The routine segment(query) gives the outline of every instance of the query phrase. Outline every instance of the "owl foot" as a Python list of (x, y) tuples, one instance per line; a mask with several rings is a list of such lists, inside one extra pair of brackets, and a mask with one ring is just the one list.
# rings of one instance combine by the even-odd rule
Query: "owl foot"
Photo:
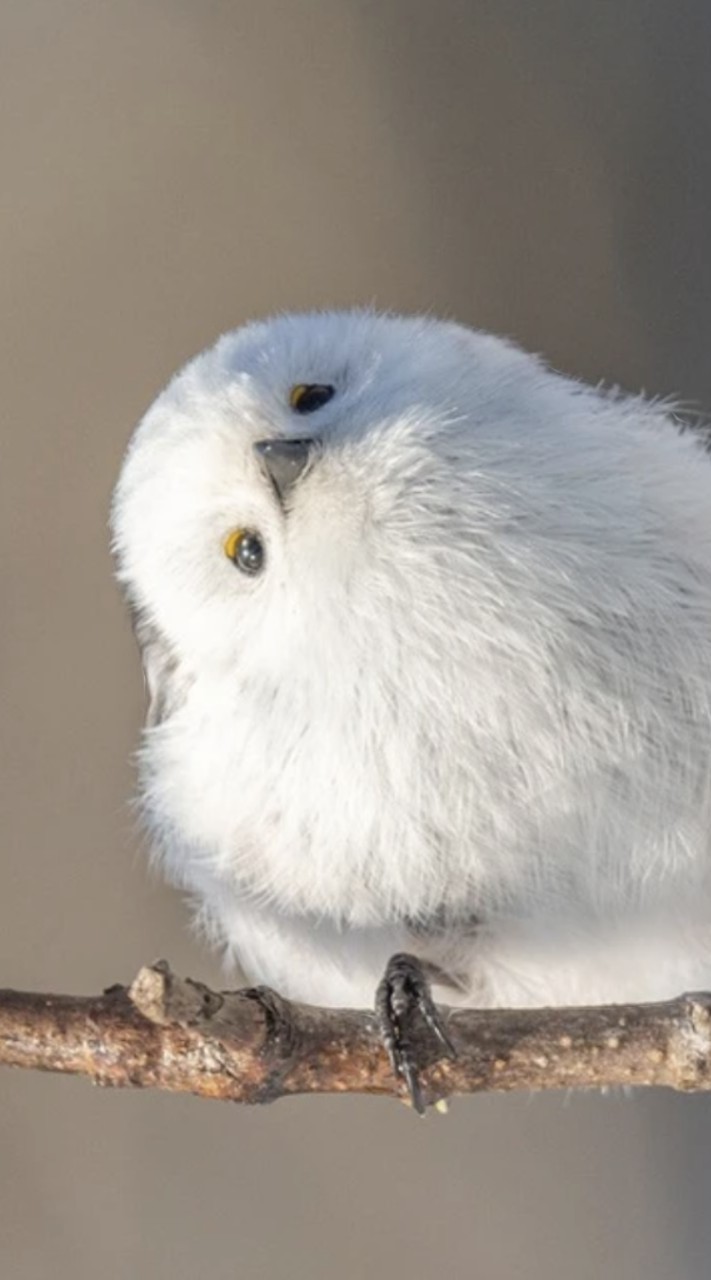
[(413, 1107), (420, 1115), (424, 1115), (426, 1107), (419, 1078), (420, 1071), (427, 1062), (423, 1062), (421, 1050), (415, 1045), (413, 1018), (419, 1015), (438, 1042), (442, 1052), (438, 1055), (456, 1058), (456, 1052), (446, 1032), (442, 1017), (433, 1000), (423, 964), (415, 957), (405, 953), (398, 953), (389, 959), (384, 976), (377, 988), (375, 1006), (379, 1028), (395, 1075), (405, 1081)]

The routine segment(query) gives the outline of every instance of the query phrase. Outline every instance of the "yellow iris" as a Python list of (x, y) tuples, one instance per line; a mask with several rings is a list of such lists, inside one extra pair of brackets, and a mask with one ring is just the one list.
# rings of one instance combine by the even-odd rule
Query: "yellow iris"
[(291, 388), (289, 396), (289, 401), (291, 408), (298, 409), (300, 403), (304, 397), (312, 388), (310, 384), (298, 384)]
[(234, 530), (228, 535), (223, 544), (224, 553), (229, 559), (234, 561), (236, 557), (240, 543), (245, 534), (246, 530), (239, 528)]

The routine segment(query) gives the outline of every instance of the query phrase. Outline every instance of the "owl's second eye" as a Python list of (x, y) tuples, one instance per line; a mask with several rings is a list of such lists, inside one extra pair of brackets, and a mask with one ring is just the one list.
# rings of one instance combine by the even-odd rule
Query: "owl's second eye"
[(331, 400), (335, 393), (335, 389), (332, 385), (320, 384), (297, 384), (291, 390), (289, 397), (289, 402), (292, 409), (299, 414), (309, 414), (319, 409)]
[(237, 529), (230, 533), (223, 544), (225, 554), (241, 572), (254, 576), (262, 570), (265, 558), (264, 545), (260, 536), (254, 530), (244, 529)]

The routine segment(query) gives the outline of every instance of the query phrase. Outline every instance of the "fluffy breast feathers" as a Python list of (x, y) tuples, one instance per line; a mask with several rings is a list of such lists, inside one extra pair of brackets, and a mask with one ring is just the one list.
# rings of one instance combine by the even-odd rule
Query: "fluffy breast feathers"
[[(681, 433), (663, 407), (581, 386), (504, 341), (450, 324), (354, 312), (283, 317), (230, 333), (178, 374), (148, 412), (133, 437), (114, 498), (113, 537), (120, 579), (137, 623), (154, 709), (141, 751), (141, 793), (155, 840), (173, 878), (201, 894), (218, 884), (277, 910), (357, 924), (526, 911), (532, 900), (549, 910), (578, 903), (596, 911), (648, 900), (707, 879), (711, 820), (711, 463), (692, 432)], [(309, 437), (309, 464), (284, 500), (270, 481), (256, 443)], [(223, 551), (230, 530), (255, 531), (265, 552), (260, 572), (244, 573)], [(310, 384), (334, 389), (331, 398), (307, 415), (293, 409), (292, 388)]]

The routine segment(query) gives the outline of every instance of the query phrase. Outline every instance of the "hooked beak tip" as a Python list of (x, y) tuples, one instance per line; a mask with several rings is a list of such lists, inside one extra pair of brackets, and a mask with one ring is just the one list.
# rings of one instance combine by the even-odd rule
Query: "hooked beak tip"
[(254, 444), (254, 449), (270, 478), (280, 500), (284, 505), (297, 481), (302, 478), (308, 467), (316, 440), (312, 438), (288, 439), (260, 440)]

